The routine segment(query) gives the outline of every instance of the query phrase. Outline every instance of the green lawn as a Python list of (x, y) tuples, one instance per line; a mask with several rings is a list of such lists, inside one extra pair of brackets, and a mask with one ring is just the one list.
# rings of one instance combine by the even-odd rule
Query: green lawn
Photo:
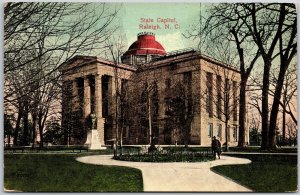
[(71, 154), (16, 154), (10, 155), (8, 154), (4, 156), (4, 184), (5, 188), (27, 192), (139, 192), (143, 191), (143, 183), (142, 174), (140, 170), (132, 168), (112, 166), (104, 166), (84, 164), (76, 161), (75, 158), (81, 155)]
[(276, 155), (256, 155), (252, 154), (250, 155), (234, 155), (234, 156), (247, 158), (253, 161), (251, 164), (241, 165), (226, 165), (214, 167), (213, 166), (212, 170), (220, 174), (228, 177), (247, 187), (251, 189), (255, 192), (278, 192), (297, 191), (297, 156), (290, 156), (286, 155), (282, 156)]
[(250, 146), (248, 147), (243, 148), (237, 147), (229, 147), (229, 151), (232, 152), (243, 152), (260, 153), (297, 153), (297, 147), (284, 147), (278, 148), (274, 150), (261, 150), (260, 146)]

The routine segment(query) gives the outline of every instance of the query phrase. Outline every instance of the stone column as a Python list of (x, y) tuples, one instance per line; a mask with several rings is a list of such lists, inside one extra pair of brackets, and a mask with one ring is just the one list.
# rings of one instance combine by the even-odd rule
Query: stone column
[(110, 75), (108, 82), (108, 92), (107, 90), (108, 96), (107, 95), (108, 99), (108, 105), (109, 109), (108, 114), (112, 116), (113, 118), (115, 111), (115, 107), (114, 109), (115, 103), (115, 91), (116, 93), (115, 86), (115, 78), (111, 76)]
[[(249, 122), (248, 111), (249, 109), (247, 105), (248, 105), (248, 101), (249, 97), (247, 92), (246, 94), (245, 101), (246, 102), (246, 106), (245, 110), (246, 114), (245, 119), (246, 117), (245, 122), (245, 141), (248, 145), (250, 144), (249, 129)], [(249, 86), (247, 86), (246, 89), (246, 91), (249, 91)], [(239, 102), (237, 105), (239, 106)]]
[(75, 119), (76, 121), (77, 119), (77, 113), (79, 109), (79, 100), (78, 85), (77, 78), (75, 78), (71, 81), (72, 83), (72, 95), (71, 100), (65, 100), (67, 101), (71, 101), (71, 107), (70, 109), (72, 113), (71, 114), (71, 118), (65, 118), (64, 121), (72, 120), (70, 121), (72, 125), (71, 124), (71, 129), (68, 133), (68, 143), (74, 143), (75, 139), (71, 134), (72, 130), (73, 132), (76, 128), (73, 123)]
[(89, 77), (87, 76), (85, 77), (84, 78), (84, 89), (83, 106), (83, 118), (85, 131), (87, 132), (87, 138), (85, 144), (86, 145), (90, 146), (91, 145), (92, 135), (92, 131), (88, 128), (90, 128), (87, 122), (88, 119), (91, 112), (91, 108), (90, 95), (91, 94), (90, 89), (90, 84)]
[(97, 128), (96, 130), (92, 130), (92, 137), (90, 149), (103, 149), (105, 148), (100, 146), (103, 145), (104, 145), (104, 119), (102, 116), (102, 75), (95, 75), (95, 104), (96, 110), (95, 108), (97, 120)]
[[(117, 96), (117, 88), (120, 94), (121, 90), (121, 79), (119, 78), (117, 78), (118, 84), (118, 86), (116, 86), (116, 79), (113, 75), (109, 80), (109, 85), (108, 90), (109, 96), (109, 107), (110, 109), (109, 114), (111, 115), (112, 119), (112, 127), (111, 138), (113, 139), (117, 137), (117, 131), (116, 133), (117, 123), (116, 125), (117, 119), (116, 114), (116, 110), (118, 107), (118, 113), (120, 113), (120, 101), (119, 97), (115, 97)], [(120, 136), (120, 127), (118, 127), (118, 133)], [(116, 105), (116, 98), (118, 98), (118, 105)]]
[[(118, 96), (120, 94), (122, 89), (121, 88), (122, 84), (122, 80), (121, 78), (117, 78), (118, 85), (117, 87), (118, 89), (115, 88), (114, 95), (114, 104), (116, 104), (116, 97), (117, 95), (118, 97), (117, 96), (118, 100), (118, 105), (115, 105), (115, 110), (117, 107), (118, 111), (118, 116), (116, 116), (116, 113), (115, 116), (115, 128), (117, 128), (116, 125), (117, 121), (116, 117), (121, 117), (120, 116), (121, 110), (121, 105), (120, 107), (121, 103), (120, 96), (119, 96)], [(120, 124), (118, 124), (118, 129), (119, 139), (121, 142), (122, 138), (120, 137), (121, 135), (121, 129)], [(119, 94), (117, 94), (117, 89), (118, 91)]]
[(91, 94), (90, 89), (90, 82), (88, 77), (85, 77), (84, 80), (84, 119), (86, 120), (89, 116), (91, 112), (91, 101), (90, 103), (91, 99), (90, 94)]
[(76, 77), (72, 82), (72, 111), (77, 111), (79, 102), (77, 101), (79, 100), (78, 95), (78, 87)]
[(110, 131), (108, 135), (109, 137), (109, 139), (115, 139), (116, 137), (116, 132), (115, 115), (115, 110), (116, 112), (115, 105), (115, 96), (116, 92), (115, 83), (115, 78), (112, 76), (110, 76), (108, 80), (108, 89), (107, 93), (108, 103), (108, 114), (111, 118), (112, 129), (110, 129)]
[[(161, 81), (158, 81), (157, 85), (158, 95), (159, 93), (158, 100), (159, 107), (158, 114), (158, 119), (165, 118), (165, 87), (166, 83), (164, 79), (161, 79)], [(162, 120), (158, 120), (158, 125), (159, 131), (157, 137), (158, 135), (158, 143), (163, 143), (164, 141), (164, 129), (165, 125), (163, 121), (162, 123)]]
[(99, 117), (102, 118), (102, 75), (95, 75), (95, 110), (97, 118), (98, 119)]

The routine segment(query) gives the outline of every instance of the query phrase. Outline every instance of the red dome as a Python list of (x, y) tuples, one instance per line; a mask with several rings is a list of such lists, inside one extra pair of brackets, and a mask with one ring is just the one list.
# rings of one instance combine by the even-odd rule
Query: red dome
[(162, 45), (159, 42), (155, 41), (155, 36), (153, 33), (149, 33), (143, 32), (144, 33), (139, 33), (137, 37), (138, 39), (138, 40), (134, 42), (124, 54), (124, 56), (133, 55), (148, 55), (146, 54), (155, 55), (166, 55), (166, 52)]

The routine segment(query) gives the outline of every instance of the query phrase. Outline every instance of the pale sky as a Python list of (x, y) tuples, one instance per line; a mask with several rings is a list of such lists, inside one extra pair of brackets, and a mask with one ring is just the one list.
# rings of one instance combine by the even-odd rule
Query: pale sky
[[(188, 29), (190, 29), (192, 24), (198, 21), (200, 10), (200, 3), (135, 3), (126, 3), (123, 8), (122, 15), (122, 19), (123, 28), (127, 38), (128, 48), (137, 38), (137, 34), (140, 32), (153, 32), (156, 36), (156, 40), (162, 44), (167, 52), (175, 50), (182, 49), (193, 46), (190, 40), (186, 40), (181, 33), (186, 33)], [(145, 26), (146, 24), (155, 26), (159, 25), (161, 28), (156, 30), (152, 29), (143, 29), (139, 26), (141, 25)], [(163, 23), (161, 19), (169, 20), (170, 22)], [(141, 22), (142, 18), (151, 22)]]

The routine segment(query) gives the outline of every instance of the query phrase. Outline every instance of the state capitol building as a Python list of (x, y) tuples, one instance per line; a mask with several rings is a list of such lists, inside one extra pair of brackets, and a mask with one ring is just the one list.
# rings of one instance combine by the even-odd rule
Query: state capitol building
[[(137, 34), (137, 39), (121, 57), (122, 64), (94, 56), (76, 56), (62, 65), (61, 71), (63, 75), (62, 127), (68, 134), (69, 144), (87, 144), (92, 149), (100, 149), (104, 146), (110, 144), (112, 140), (120, 140), (125, 145), (148, 145), (151, 139), (156, 145), (182, 145), (186, 144), (193, 145), (209, 146), (214, 135), (224, 144), (226, 140), (226, 134), (230, 146), (237, 146), (238, 132), (238, 86), (240, 79), (239, 71), (219, 61), (194, 50), (184, 50), (167, 53), (162, 45), (157, 41), (154, 34), (145, 32)], [(245, 141), (249, 140), (247, 131)], [(228, 128), (226, 133), (226, 123)]]

